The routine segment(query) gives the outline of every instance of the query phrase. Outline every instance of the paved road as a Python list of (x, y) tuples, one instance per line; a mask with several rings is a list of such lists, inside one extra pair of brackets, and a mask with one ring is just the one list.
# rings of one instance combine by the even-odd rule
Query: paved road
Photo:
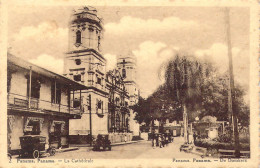
[(180, 145), (183, 144), (183, 138), (178, 137), (174, 139), (174, 142), (163, 148), (158, 148), (160, 147), (153, 148), (151, 144), (151, 141), (141, 141), (137, 143), (129, 144), (125, 145), (115, 146), (112, 147), (112, 151), (93, 151), (89, 148), (85, 147), (81, 147), (79, 150), (60, 153), (56, 153), (56, 155), (54, 156), (48, 157), (48, 159), (50, 158), (61, 159), (73, 159), (71, 158), (80, 159), (86, 158), (97, 159), (135, 159), (133, 158), (140, 159), (145, 158), (149, 159), (153, 158), (156, 159), (156, 158), (160, 159), (165, 158), (163, 159), (182, 158), (200, 158), (200, 156), (193, 154), (189, 153), (181, 152), (179, 150)]

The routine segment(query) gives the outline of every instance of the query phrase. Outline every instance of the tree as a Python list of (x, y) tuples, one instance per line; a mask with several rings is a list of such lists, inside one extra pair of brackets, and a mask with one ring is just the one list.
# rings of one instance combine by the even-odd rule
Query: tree
[(149, 112), (150, 111), (150, 107), (148, 101), (145, 99), (141, 97), (139, 97), (139, 99), (138, 103), (131, 107), (134, 111), (135, 113), (136, 111), (135, 120), (137, 120), (139, 124), (143, 123), (144, 122), (147, 124), (145, 125), (149, 125), (149, 124), (151, 120), (151, 116)]
[(203, 83), (202, 79), (203, 79), (203, 68), (201, 63), (196, 60), (193, 56), (184, 56), (176, 55), (166, 66), (165, 76), (166, 82), (166, 86), (172, 96), (172, 99), (180, 103), (182, 108), (184, 125), (184, 135), (186, 142), (187, 140), (187, 130), (188, 120), (187, 107), (189, 111), (194, 111), (198, 110), (201, 106), (201, 86)]
[[(199, 115), (200, 118), (207, 115), (214, 116), (220, 121), (229, 121), (228, 108), (228, 82), (229, 82), (227, 73), (221, 75), (216, 72), (215, 70), (210, 72), (212, 73), (204, 80), (204, 83), (202, 87), (202, 110), (200, 114)], [(234, 88), (234, 94), (235, 94), (233, 102), (234, 109), (239, 113), (238, 118), (242, 125), (247, 126), (249, 122), (249, 108), (247, 104), (245, 103), (244, 99), (245, 91), (240, 85), (236, 84)]]

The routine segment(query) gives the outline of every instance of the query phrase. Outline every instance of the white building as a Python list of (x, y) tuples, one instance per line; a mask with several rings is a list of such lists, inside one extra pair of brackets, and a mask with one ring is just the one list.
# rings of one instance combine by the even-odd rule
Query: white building
[[(124, 81), (126, 88), (127, 92), (129, 93), (130, 99), (130, 104), (128, 105), (132, 106), (138, 103), (139, 95), (139, 91), (138, 86), (136, 82), (136, 57), (132, 55), (130, 55), (128, 56), (119, 58), (117, 61), (117, 67), (120, 72), (121, 72), (123, 79), (124, 77)], [(130, 130), (133, 134), (135, 136), (139, 136), (140, 125), (139, 124), (135, 119), (134, 121), (135, 115), (135, 114), (133, 110), (131, 108), (130, 113)]]
[(84, 7), (74, 11), (71, 17), (69, 25), (69, 49), (64, 59), (64, 75), (71, 79), (79, 82), (86, 86), (86, 90), (77, 93), (75, 97), (81, 96), (82, 98), (80, 103), (78, 98), (78, 103), (74, 103), (74, 107), (81, 106), (84, 112), (80, 120), (70, 120), (70, 134), (72, 143), (76, 143), (77, 139), (81, 139), (79, 143), (87, 143), (88, 136), (91, 135), (95, 136), (102, 133), (111, 133), (110, 138), (112, 139), (112, 143), (115, 142), (124, 141), (124, 136), (127, 135), (129, 141), (131, 138), (132, 134), (128, 133), (128, 126), (131, 122), (128, 116), (124, 114), (122, 109), (119, 116), (120, 122), (115, 126), (119, 127), (116, 132), (121, 134), (115, 134), (115, 131), (110, 132), (111, 123), (116, 123), (111, 121), (111, 116), (109, 108), (109, 103), (111, 106), (111, 97), (109, 94), (114, 87), (119, 87), (117, 90), (120, 90), (120, 87), (125, 88), (130, 92), (130, 103), (129, 100), (129, 96), (121, 96), (126, 95), (125, 90), (116, 93), (121, 95), (119, 102), (124, 102), (119, 106), (120, 110), (129, 105), (136, 103), (136, 99), (138, 95), (138, 92), (135, 86), (135, 64), (127, 64), (127, 67), (133, 67), (130, 69), (126, 68), (126, 74), (134, 74), (126, 78), (122, 84), (111, 86), (111, 82), (108, 82), (108, 77), (112, 75), (117, 79), (117, 82), (124, 79), (114, 73), (108, 72), (105, 70), (107, 60), (102, 56), (101, 47), (101, 41), (103, 37), (103, 25), (101, 19), (98, 17), (96, 9), (89, 7)]

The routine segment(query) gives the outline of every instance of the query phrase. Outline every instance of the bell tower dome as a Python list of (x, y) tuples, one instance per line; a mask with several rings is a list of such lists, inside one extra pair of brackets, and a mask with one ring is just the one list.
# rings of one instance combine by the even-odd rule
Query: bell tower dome
[(84, 7), (73, 11), (73, 13), (71, 16), (69, 26), (69, 51), (73, 50), (92, 49), (97, 50), (95, 51), (101, 52), (101, 42), (103, 30), (103, 26), (102, 21), (97, 15), (97, 11), (95, 8), (91, 7)]
[(106, 59), (102, 56), (101, 51), (101, 42), (103, 31), (103, 26), (101, 18), (97, 14), (97, 9), (88, 6), (77, 9), (72, 12), (69, 23), (69, 42), (68, 51), (65, 56), (64, 61), (64, 75), (70, 78), (83, 84), (91, 87), (95, 87), (102, 90), (105, 90), (105, 79), (104, 79), (106, 63)]

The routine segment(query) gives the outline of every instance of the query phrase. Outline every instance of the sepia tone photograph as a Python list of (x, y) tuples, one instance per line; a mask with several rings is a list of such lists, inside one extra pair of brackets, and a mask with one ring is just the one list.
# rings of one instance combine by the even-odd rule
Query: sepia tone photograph
[(252, 157), (252, 120), (250, 86), (252, 81), (251, 77), (250, 16), (250, 6), (119, 6), (113, 6), (89, 4), (87, 2), (82, 5), (65, 6), (53, 5), (14, 5), (7, 10), (8, 19), (7, 28), (7, 114), (6, 149), (9, 162), (23, 166), (23, 164), (52, 164), (81, 163), (89, 165), (99, 159), (143, 159), (147, 160), (160, 159), (170, 159), (172, 164), (207, 163), (214, 164), (220, 162), (246, 164)]

